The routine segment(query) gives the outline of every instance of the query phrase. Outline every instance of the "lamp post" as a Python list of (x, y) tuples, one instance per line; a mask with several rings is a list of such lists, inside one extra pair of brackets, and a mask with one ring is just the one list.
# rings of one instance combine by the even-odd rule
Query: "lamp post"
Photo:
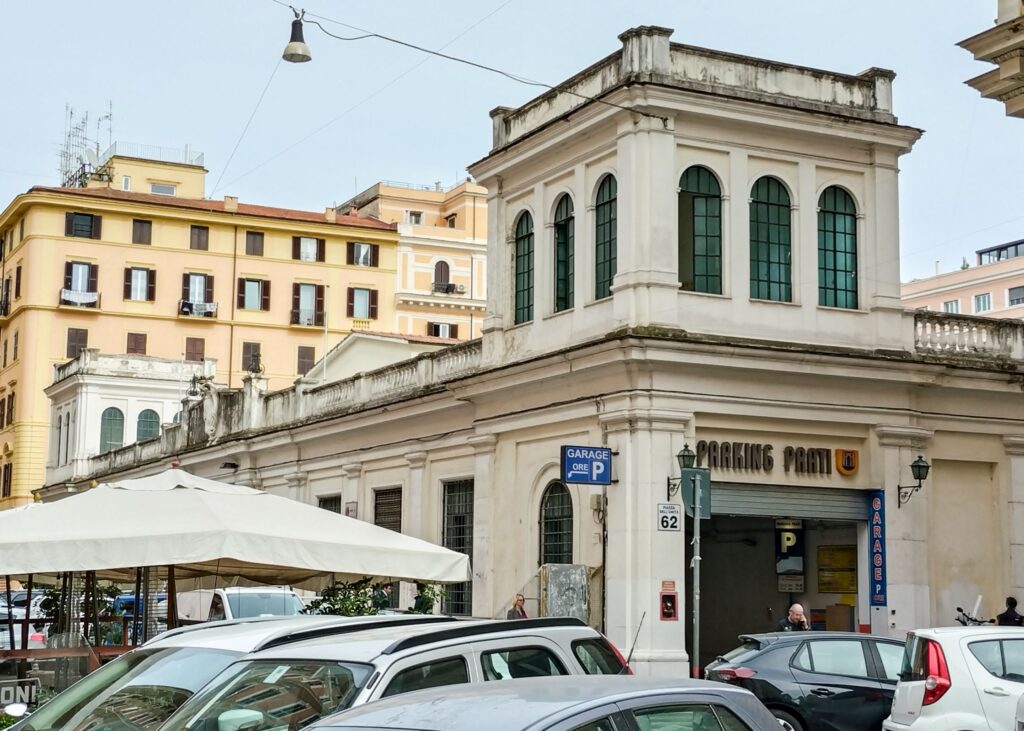
[(927, 479), (931, 466), (920, 454), (910, 466), (912, 477), (917, 481), (917, 485), (898, 485), (898, 501), (897, 505), (898, 509), (910, 500), (913, 495), (923, 487), (923, 481)]
[[(692, 639), (691, 676), (699, 679), (700, 671), (699, 649), (700, 645), (700, 587), (701, 535), (701, 487), (700, 480), (696, 474), (691, 474), (690, 479), (692, 488), (693, 522), (693, 555), (691, 563), (692, 573), (692, 602), (693, 618)], [(695, 463), (696, 455), (686, 443), (683, 448), (677, 455), (677, 459), (681, 472), (685, 476), (687, 470), (692, 469)]]

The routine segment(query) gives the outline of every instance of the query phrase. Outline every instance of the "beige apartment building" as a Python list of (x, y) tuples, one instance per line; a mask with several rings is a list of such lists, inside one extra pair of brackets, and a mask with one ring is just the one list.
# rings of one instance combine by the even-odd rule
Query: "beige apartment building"
[[(247, 204), (227, 195), (221, 200), (204, 200), (205, 174), (201, 155), (183, 151), (115, 144), (74, 182), (82, 187), (34, 187), (10, 202), (0, 215), (2, 258), (0, 318), (0, 510), (31, 501), (31, 491), (43, 484), (48, 442), (50, 405), (43, 391), (54, 381), (53, 366), (76, 357), (86, 347), (108, 354), (146, 355), (197, 362), (216, 360), (216, 382), (236, 388), (250, 369), (263, 371), (270, 389), (287, 387), (351, 331), (393, 330), (398, 237), (396, 225), (365, 216), (341, 214), (332, 208), (311, 212)], [(133, 414), (120, 414), (131, 436)]]
[(377, 183), (340, 206), (338, 211), (351, 211), (397, 225), (399, 236), (395, 313), (395, 332), (402, 335), (442, 337), (462, 340), (479, 337), (486, 307), (487, 190), (467, 180), (450, 187), (416, 185), (386, 181)]
[(977, 264), (968, 268), (912, 281), (902, 285), (902, 302), (910, 308), (965, 315), (979, 315), (995, 318), (1024, 318), (1024, 239), (977, 251)]

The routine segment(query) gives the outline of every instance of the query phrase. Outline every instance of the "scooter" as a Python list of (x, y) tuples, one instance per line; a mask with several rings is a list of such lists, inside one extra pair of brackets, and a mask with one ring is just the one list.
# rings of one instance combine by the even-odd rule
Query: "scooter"
[(973, 609), (973, 613), (969, 614), (961, 607), (955, 607), (958, 614), (954, 619), (962, 626), (981, 626), (995, 623), (995, 619), (990, 619), (986, 620), (977, 616), (982, 600), (982, 595), (979, 595)]

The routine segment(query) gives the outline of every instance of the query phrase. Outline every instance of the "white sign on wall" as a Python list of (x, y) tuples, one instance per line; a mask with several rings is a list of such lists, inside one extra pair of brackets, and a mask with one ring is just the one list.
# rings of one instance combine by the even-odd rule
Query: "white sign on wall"
[(657, 506), (657, 531), (681, 531), (682, 527), (682, 522), (680, 505), (672, 503), (659, 503)]

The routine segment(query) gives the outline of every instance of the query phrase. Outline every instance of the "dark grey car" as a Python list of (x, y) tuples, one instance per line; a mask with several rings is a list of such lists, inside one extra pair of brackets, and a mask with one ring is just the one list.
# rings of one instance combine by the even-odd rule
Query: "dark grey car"
[(454, 686), (409, 693), (357, 707), (322, 720), (308, 727), (310, 731), (389, 729), (414, 731), (613, 731), (778, 731), (779, 721), (748, 691), (713, 682), (685, 679), (651, 679), (622, 676), (566, 676), (554, 678), (536, 678)]

